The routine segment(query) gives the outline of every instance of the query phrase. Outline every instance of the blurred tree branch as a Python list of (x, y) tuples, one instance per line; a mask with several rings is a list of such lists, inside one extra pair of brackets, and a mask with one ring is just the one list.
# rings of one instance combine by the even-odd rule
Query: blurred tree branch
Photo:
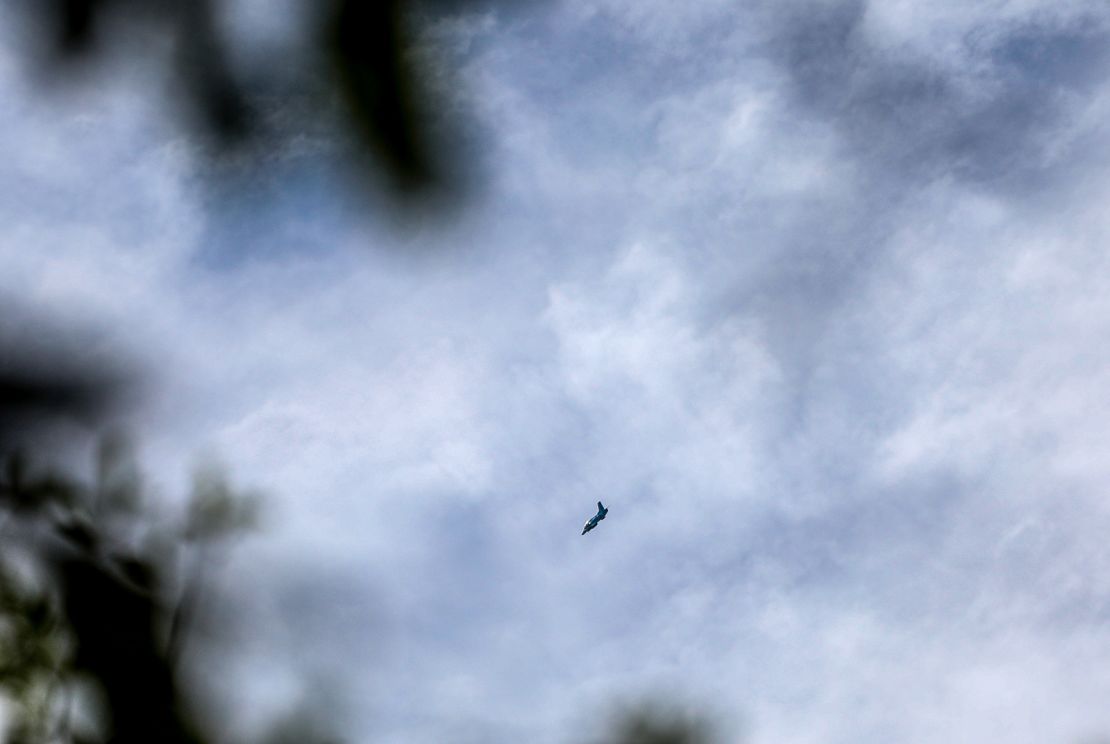
[[(366, 155), (363, 171), (383, 173), (396, 194), (407, 198), (427, 194), (447, 181), (446, 152), (436, 147), (431, 125), (432, 114), (443, 107), (427, 82), (430, 76), (414, 53), (416, 17), (427, 19), (447, 9), (411, 0), (305, 0), (304, 9), (316, 20), (305, 25), (302, 38), (289, 40), (289, 53), (265, 70), (236, 70), (231, 52), (244, 44), (218, 23), (225, 3), (218, 0), (37, 0), (32, 6), (42, 30), (41, 39), (60, 63), (59, 72), (75, 64), (88, 65), (108, 49), (135, 56), (150, 54), (141, 45), (127, 44), (125, 34), (139, 25), (171, 39), (177, 89), (195, 117), (220, 149), (238, 147), (260, 131), (260, 119), (250, 102), (260, 85), (269, 91), (284, 89), (286, 97), (302, 97), (307, 91), (299, 81), (323, 82), (327, 95), (341, 103), (339, 119)], [(315, 105), (301, 114), (313, 118), (327, 118), (337, 108)]]
[(143, 497), (142, 480), (127, 439), (117, 434), (104, 437), (96, 450), (95, 477), (90, 485), (75, 481), (26, 453), (32, 430), (54, 427), (59, 421), (80, 420), (92, 427), (110, 408), (116, 389), (113, 377), (94, 365), (55, 366), (46, 381), (25, 347), (0, 344), (0, 530), (0, 691), (15, 703), (16, 717), (8, 738), (14, 742), (76, 741), (91, 734), (72, 733), (69, 723), (72, 692), (81, 678), (95, 681), (105, 729), (92, 739), (124, 743), (197, 743), (205, 740), (176, 679), (170, 619), (196, 603), (201, 587), (178, 576), (179, 557), (191, 547), (225, 542), (254, 522), (255, 499), (244, 500), (217, 473), (198, 483), (170, 554), (137, 547), (135, 538), (152, 535), (162, 529)]

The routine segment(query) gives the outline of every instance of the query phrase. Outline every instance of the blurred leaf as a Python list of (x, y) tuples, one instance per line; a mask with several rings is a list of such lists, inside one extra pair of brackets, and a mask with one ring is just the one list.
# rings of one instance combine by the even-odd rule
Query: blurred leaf
[(28, 514), (37, 512), (49, 504), (71, 506), (75, 499), (77, 487), (56, 474), (32, 475), (27, 456), (20, 450), (10, 453), (5, 461), (4, 472), (0, 479), (0, 507), (6, 508), (15, 513)]
[(52, 24), (55, 29), (58, 48), (64, 54), (77, 54), (90, 50), (95, 40), (95, 33), (100, 11), (103, 4), (100, 0), (44, 0), (44, 5), (48, 6), (54, 17)]
[(133, 556), (116, 556), (115, 561), (116, 565), (123, 577), (129, 581), (135, 588), (147, 593), (153, 593), (157, 588), (158, 573), (153, 564)]
[(16, 371), (0, 369), (0, 432), (26, 415), (60, 417), (65, 416), (81, 420), (91, 419), (105, 409), (109, 397), (115, 392), (113, 382), (110, 378), (91, 370), (74, 369), (49, 372), (45, 370), (26, 369)]
[(436, 176), (427, 136), (425, 91), (409, 51), (403, 11), (406, 4), (399, 0), (336, 0), (331, 16), (325, 26), (324, 45), (336, 69), (339, 86), (355, 129), (364, 144), (379, 156), (396, 186), (403, 191), (418, 191), (433, 184)]
[(204, 123), (220, 145), (231, 145), (242, 141), (250, 131), (251, 115), (242, 90), (235, 81), (227, 59), (226, 40), (218, 33), (211, 0), (190, 0), (179, 4), (176, 14), (177, 22), (177, 58), (178, 74), (191, 94)]
[(79, 517), (74, 517), (65, 522), (58, 524), (56, 528), (59, 534), (69, 540), (72, 544), (88, 553), (94, 552), (99, 542), (98, 536), (91, 524)]
[(655, 708), (645, 706), (628, 714), (617, 725), (613, 736), (605, 740), (609, 744), (710, 744), (713, 740), (710, 729), (707, 723), (695, 717), (663, 707)]
[(12, 491), (17, 491), (21, 489), (24, 483), (28, 467), (26, 454), (20, 450), (9, 454), (5, 463), (5, 475), (6, 481), (5, 486)]
[(208, 465), (198, 469), (194, 475), (193, 489), (186, 519), (185, 537), (189, 540), (208, 541), (220, 539), (246, 530), (256, 525), (258, 517), (258, 499), (254, 494), (235, 493), (231, 488), (222, 467)]

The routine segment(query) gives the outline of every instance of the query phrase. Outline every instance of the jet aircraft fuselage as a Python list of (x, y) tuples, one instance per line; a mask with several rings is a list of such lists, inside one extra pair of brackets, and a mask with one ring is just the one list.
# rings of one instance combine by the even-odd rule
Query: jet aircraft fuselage
[(581, 533), (584, 535), (588, 532), (596, 527), (598, 523), (606, 517), (608, 509), (603, 506), (602, 502), (597, 502), (598, 510), (596, 514), (588, 520), (586, 522)]

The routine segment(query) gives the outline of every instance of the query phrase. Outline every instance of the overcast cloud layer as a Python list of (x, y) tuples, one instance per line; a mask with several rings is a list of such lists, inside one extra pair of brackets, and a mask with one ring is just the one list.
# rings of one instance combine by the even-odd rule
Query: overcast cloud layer
[[(375, 207), (359, 210), (329, 163), (329, 142), (306, 136), (255, 176), (219, 186), (191, 140), (165, 117), (157, 72), (121, 66), (62, 97), (39, 92), (10, 29), (0, 59), (0, 297), (33, 312), (84, 324), (154, 368), (158, 387), (138, 426), (155, 485), (178, 494), (195, 453), (212, 449), (231, 464), (236, 478), (271, 494), (269, 529), (240, 548), (225, 583), (249, 588), (232, 671), (247, 728), (295, 700), (306, 677), (335, 680), (354, 741), (569, 742), (597, 736), (615, 704), (657, 695), (687, 701), (755, 744), (898, 742), (1080, 742), (1110, 734), (1110, 458), (1105, 456), (1110, 410), (1110, 97), (1110, 10), (1104, 2), (672, 2), (597, 0), (506, 11), (477, 6), (428, 30), (425, 42), (457, 75), (487, 185), (468, 210), (448, 224), (394, 231)], [(280, 35), (284, 28), (251, 24), (263, 3), (239, 3), (239, 24)], [(597, 531), (578, 535), (599, 498), (612, 510)]]

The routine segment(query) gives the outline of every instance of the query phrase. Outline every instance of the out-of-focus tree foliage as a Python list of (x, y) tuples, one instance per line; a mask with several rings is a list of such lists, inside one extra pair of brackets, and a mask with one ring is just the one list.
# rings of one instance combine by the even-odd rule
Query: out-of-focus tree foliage
[(358, 145), (353, 152), (366, 174), (384, 174), (394, 193), (406, 197), (426, 195), (448, 184), (455, 175), (449, 167), (458, 148), (447, 144), (451, 136), (434, 136), (451, 118), (439, 115), (445, 107), (428, 81), (433, 77), (416, 49), (416, 28), (458, 4), (409, 0), (305, 0), (300, 10), (304, 21), (298, 37), (289, 39), (285, 49), (271, 50), (276, 57), (263, 68), (240, 69), (235, 63), (243, 56), (235, 54), (248, 41), (237, 37), (220, 22), (229, 2), (218, 0), (23, 0), (39, 27), (40, 46), (56, 75), (96, 63), (104, 54), (130, 55), (136, 64), (150, 64), (160, 46), (137, 43), (143, 36), (167, 39), (174, 52), (168, 58), (176, 85), (172, 88), (187, 120), (197, 123), (219, 150), (237, 147), (257, 136), (273, 137), (256, 105), (259, 98), (299, 100), (300, 129), (312, 129), (322, 119), (334, 119)]
[[(48, 431), (70, 439), (97, 430), (135, 382), (99, 364), (45, 357), (33, 334), (15, 333), (0, 319), (0, 690), (16, 707), (10, 741), (204, 742), (198, 712), (190, 710), (176, 673), (211, 565), (232, 537), (256, 522), (257, 500), (231, 490), (219, 469), (200, 469), (186, 513), (170, 524), (145, 498), (142, 480), (125, 438), (108, 435), (98, 446), (92, 484), (61, 474)], [(308, 106), (308, 118), (334, 116), (351, 132), (368, 173), (379, 172), (400, 196), (420, 195), (444, 183), (446, 155), (432, 146), (430, 116), (436, 107), (412, 48), (414, 14), (430, 10), (402, 0), (305, 0), (303, 37), (289, 46), (311, 52), (281, 56), (270, 65), (260, 88), (291, 98), (320, 96), (339, 105)], [(63, 78), (108, 56), (131, 56), (136, 66), (166, 60), (173, 70), (178, 101), (221, 151), (270, 133), (253, 105), (259, 89), (258, 72), (235, 68), (237, 40), (221, 23), (221, 0), (22, 0), (16, 2), (37, 25), (41, 65)], [(70, 724), (75, 718), (99, 723), (85, 731)], [(97, 710), (74, 716), (74, 707)]]
[(127, 439), (117, 434), (100, 438), (90, 483), (63, 474), (40, 437), (47, 430), (80, 421), (85, 427), (67, 431), (94, 431), (117, 393), (113, 375), (97, 374), (90, 366), (56, 367), (46, 376), (40, 364), (29, 364), (30, 348), (0, 343), (0, 584), (0, 693), (13, 704), (14, 720), (5, 740), (12, 742), (196, 743), (206, 741), (197, 711), (191, 711), (177, 674), (178, 655), (203, 586), (201, 570), (210, 551), (253, 523), (253, 501), (234, 492), (218, 472), (210, 469), (197, 476), (185, 515), (173, 519), (144, 499), (143, 482)]
[(675, 710), (665, 705), (646, 703), (627, 712), (617, 719), (613, 729), (603, 741), (607, 744), (712, 744), (718, 740), (713, 734), (712, 729), (706, 721), (688, 713)]
[[(15, 703), (16, 719), (10, 741), (206, 742), (196, 711), (191, 711), (176, 674), (181, 645), (202, 587), (199, 573), (185, 573), (180, 565), (202, 566), (202, 551), (227, 540), (247, 524), (245, 503), (227, 485), (208, 476), (196, 482), (186, 519), (166, 519), (141, 500), (137, 468), (118, 439), (106, 438), (99, 449), (96, 480), (92, 485), (68, 481), (46, 469), (38, 470), (17, 452), (6, 452), (6, 471), (0, 489), (4, 504), (3, 547), (0, 551), (0, 691)], [(95, 708), (84, 713), (103, 723), (103, 731), (72, 732), (69, 723), (74, 705)], [(94, 694), (75, 697), (84, 682), (92, 682)]]

